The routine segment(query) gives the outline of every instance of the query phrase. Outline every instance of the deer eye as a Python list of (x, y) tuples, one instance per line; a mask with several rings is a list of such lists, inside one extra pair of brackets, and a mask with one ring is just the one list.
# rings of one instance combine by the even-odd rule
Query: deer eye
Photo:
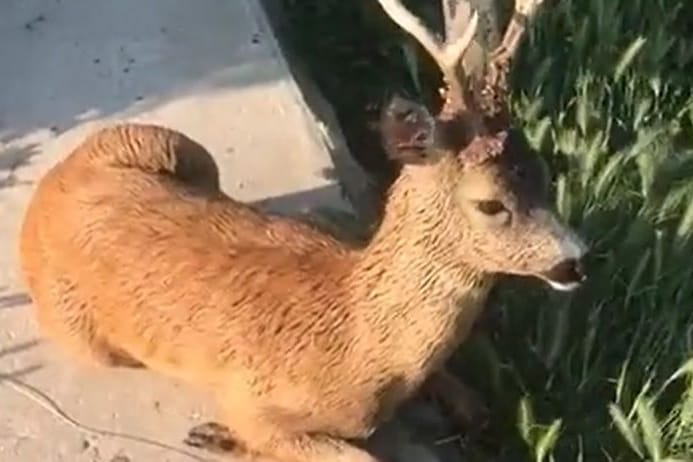
[(502, 202), (495, 200), (483, 200), (477, 202), (476, 205), (479, 211), (486, 215), (493, 216), (506, 211), (506, 209)]

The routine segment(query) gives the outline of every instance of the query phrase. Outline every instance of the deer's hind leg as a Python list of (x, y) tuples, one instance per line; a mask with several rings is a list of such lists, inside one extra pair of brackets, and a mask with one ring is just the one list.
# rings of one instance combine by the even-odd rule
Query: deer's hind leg
[(319, 433), (306, 432), (304, 423), (300, 420), (294, 421), (270, 412), (260, 404), (253, 406), (252, 400), (242, 400), (237, 396), (233, 397), (229, 396), (222, 405), (225, 425), (208, 423), (195, 427), (188, 433), (187, 444), (214, 452), (230, 452), (239, 457), (257, 461), (306, 462), (378, 462), (376, 458), (366, 451), (342, 439)]
[(99, 327), (95, 322), (87, 299), (81, 296), (78, 286), (64, 275), (45, 281), (46, 286), (32, 290), (32, 298), (34, 302), (38, 322), (41, 331), (45, 336), (63, 347), (66, 351), (85, 365), (108, 367), (144, 367), (141, 363), (110, 343), (100, 331)]

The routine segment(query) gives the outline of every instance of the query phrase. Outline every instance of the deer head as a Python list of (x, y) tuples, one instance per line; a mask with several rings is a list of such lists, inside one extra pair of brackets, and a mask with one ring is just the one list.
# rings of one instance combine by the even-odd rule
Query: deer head
[(389, 156), (403, 165), (403, 171), (427, 169), (436, 172), (426, 178), (437, 178), (437, 196), (446, 206), (433, 208), (447, 214), (447, 234), (452, 228), (454, 236), (446, 236), (446, 240), (464, 263), (483, 272), (537, 276), (559, 290), (573, 290), (585, 279), (579, 265), (587, 247), (571, 230), (560, 221), (550, 205), (547, 171), (541, 158), (531, 150), (522, 132), (514, 127), (508, 103), (507, 74), (528, 22), (541, 0), (517, 0), (513, 16), (498, 48), (488, 55), (482, 69), (461, 70), (460, 61), (475, 36), (478, 19), (477, 13), (461, 15), (455, 13), (460, 0), (443, 0), (446, 41), (440, 41), (398, 0), (378, 0), (383, 9), (392, 20), (415, 38), (440, 69), (444, 82), (444, 105), (435, 117), (422, 105), (398, 96), (393, 97), (383, 110), (381, 122), (385, 148)]

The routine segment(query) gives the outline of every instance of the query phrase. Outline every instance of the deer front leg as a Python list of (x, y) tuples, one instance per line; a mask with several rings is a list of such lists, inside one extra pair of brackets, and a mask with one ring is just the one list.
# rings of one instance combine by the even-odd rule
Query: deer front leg
[(187, 436), (184, 440), (184, 444), (214, 453), (231, 453), (237, 450), (237, 444), (227, 427), (217, 422), (210, 421), (196, 426), (189, 430)]
[(489, 411), (478, 394), (461, 380), (454, 376), (444, 368), (433, 373), (428, 379), (424, 385), (424, 392), (432, 398), (440, 403), (446, 411), (450, 413), (456, 425), (466, 429), (476, 429), (485, 427), (489, 417)]
[(242, 419), (239, 423), (236, 415), (236, 423), (232, 428), (212, 421), (196, 426), (189, 431), (185, 444), (215, 453), (229, 453), (240, 457), (259, 462), (378, 462), (378, 460), (367, 452), (343, 440), (325, 435), (298, 433), (261, 419), (255, 420)]

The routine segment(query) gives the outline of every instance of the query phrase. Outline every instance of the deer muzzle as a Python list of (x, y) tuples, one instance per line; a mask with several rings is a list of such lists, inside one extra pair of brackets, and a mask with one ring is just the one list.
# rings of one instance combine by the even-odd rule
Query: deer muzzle
[(586, 275), (584, 271), (582, 261), (588, 249), (586, 244), (571, 229), (560, 223), (552, 216), (551, 225), (559, 231), (556, 234), (558, 242), (561, 259), (548, 270), (542, 273), (541, 276), (553, 289), (561, 291), (571, 291), (577, 289), (586, 279)]

